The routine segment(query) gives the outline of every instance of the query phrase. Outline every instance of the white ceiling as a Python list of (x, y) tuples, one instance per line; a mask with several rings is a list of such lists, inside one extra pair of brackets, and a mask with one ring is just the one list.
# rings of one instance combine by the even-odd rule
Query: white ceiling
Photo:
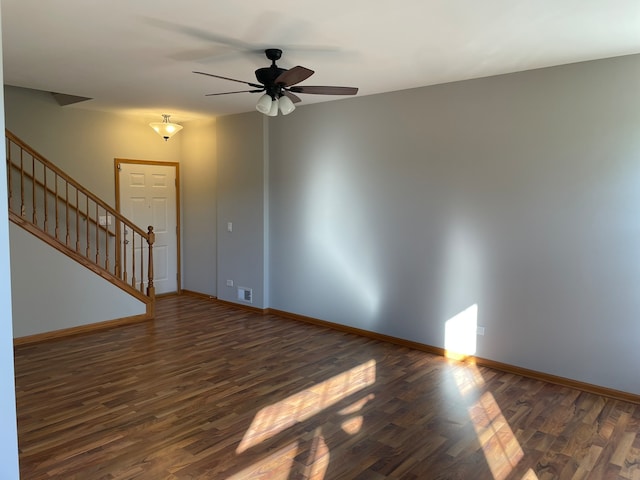
[[(287, 69), (299, 64), (317, 72), (300, 85), (339, 85), (360, 87), (359, 96), (601, 58), (640, 53), (640, 0), (382, 0), (262, 1), (208, 0), (1, 0), (4, 74), (5, 84), (94, 98), (69, 108), (87, 108), (133, 114), (152, 120), (167, 112), (175, 122), (253, 110), (259, 95), (247, 93), (210, 97), (204, 94), (244, 89), (242, 84), (191, 74), (195, 69), (255, 83), (254, 69), (270, 64), (261, 51), (270, 46), (284, 49), (279, 66)], [(345, 97), (302, 95), (302, 105)]]

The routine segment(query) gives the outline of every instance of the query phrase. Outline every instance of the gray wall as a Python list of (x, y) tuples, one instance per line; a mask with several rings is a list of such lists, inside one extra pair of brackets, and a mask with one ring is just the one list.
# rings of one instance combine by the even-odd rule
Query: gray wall
[(107, 281), (55, 249), (20, 227), (11, 223), (10, 228), (11, 260), (13, 267), (11, 271), (12, 298), (14, 321), (14, 334), (16, 338), (115, 319), (144, 314), (146, 310), (144, 303), (111, 284)]
[[(218, 249), (217, 256), (218, 298), (239, 303), (237, 295), (237, 286), (253, 289), (253, 307), (263, 308), (267, 306), (265, 291), (267, 287), (266, 276), (267, 271), (264, 245), (266, 234), (265, 221), (266, 217), (265, 200), (267, 193), (265, 182), (266, 176), (266, 117), (256, 112), (222, 117), (217, 120), (218, 149), (217, 153), (218, 163), (217, 189)], [(232, 222), (232, 232), (228, 231), (228, 222)], [(233, 287), (227, 286), (227, 280), (233, 281)]]
[(445, 348), (445, 322), (477, 304), (477, 324), (486, 327), (486, 336), (477, 336), (477, 356), (629, 392), (640, 393), (640, 348), (640, 255), (637, 242), (640, 237), (640, 56), (630, 56), (301, 107), (292, 116), (270, 119), (270, 307)]
[(180, 169), (182, 188), (181, 194), (182, 256), (182, 288), (211, 296), (217, 296), (217, 265), (216, 261), (217, 243), (216, 181), (217, 169), (216, 153), (217, 147), (216, 120), (188, 122), (187, 126), (180, 132), (183, 147)]
[[(17, 433), (15, 393), (12, 314), (10, 274), (10, 266), (7, 191), (6, 169), (3, 168), (0, 174), (0, 315), (0, 370), (0, 446), (0, 478), (8, 480), (19, 480), (19, 471)], [(0, 108), (4, 108), (4, 95), (0, 95)], [(4, 129), (4, 116), (0, 120), (0, 128)], [(0, 61), (0, 79), (3, 78), (2, 64)], [(3, 151), (2, 158), (4, 165), (6, 152)], [(2, 50), (2, 40), (0, 34), (0, 53)]]

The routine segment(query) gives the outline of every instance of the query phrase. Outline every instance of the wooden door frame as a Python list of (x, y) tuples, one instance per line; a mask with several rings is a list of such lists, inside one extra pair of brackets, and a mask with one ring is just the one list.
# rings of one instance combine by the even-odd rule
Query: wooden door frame
[[(181, 242), (180, 203), (180, 189), (179, 162), (160, 161), (114, 158), (115, 194), (115, 207), (117, 212), (121, 214), (120, 195), (119, 166), (122, 164), (136, 164), (150, 166), (167, 166), (175, 168), (176, 198), (176, 223), (177, 233), (176, 231), (177, 242), (176, 246), (177, 250), (176, 254), (177, 268), (177, 294), (182, 294), (181, 283)], [(120, 246), (119, 238), (116, 245)], [(142, 228), (146, 230), (146, 226)], [(119, 236), (119, 232), (115, 233)], [(119, 247), (118, 249), (118, 257), (119, 255)]]

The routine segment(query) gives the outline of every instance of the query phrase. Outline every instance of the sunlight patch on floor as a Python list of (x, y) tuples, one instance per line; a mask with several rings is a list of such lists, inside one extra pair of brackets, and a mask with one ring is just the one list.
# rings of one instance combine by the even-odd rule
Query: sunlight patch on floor
[(341, 423), (341, 427), (346, 434), (355, 435), (361, 430), (364, 420), (361, 415), (356, 415), (367, 403), (375, 398), (375, 394), (369, 394), (369, 395), (340, 410), (338, 413), (343, 416), (354, 415), (346, 419)]
[(323, 480), (329, 465), (330, 457), (330, 452), (324, 438), (321, 433), (322, 429), (319, 427), (316, 428), (313, 440), (303, 478), (311, 480)]
[(530, 468), (525, 474), (522, 478), (521, 480), (539, 480), (539, 479), (533, 470), (533, 469)]
[(292, 395), (281, 401), (263, 408), (257, 413), (236, 450), (239, 454), (293, 426), (308, 419), (345, 398), (375, 383), (376, 377), (376, 363), (374, 359), (366, 362), (296, 394)]
[(513, 469), (525, 455), (502, 413), (493, 396), (490, 392), (485, 392), (478, 401), (469, 408), (469, 413), (475, 429), (477, 437), (482, 447), (487, 462), (495, 480), (505, 480)]
[(272, 454), (237, 473), (226, 479), (228, 480), (289, 480), (294, 460), (298, 452), (298, 442), (296, 441), (280, 449)]
[(452, 373), (459, 391), (463, 397), (485, 384), (484, 379), (478, 368), (471, 364), (466, 364), (457, 369)]
[[(513, 470), (524, 457), (523, 451), (494, 397), (490, 392), (486, 391), (474, 402), (468, 408), (469, 415), (475, 430), (477, 437), (494, 480), (506, 480)], [(454, 374), (454, 378), (463, 397), (470, 393), (475, 389), (484, 385), (484, 380), (477, 366), (471, 364), (463, 366)], [(521, 480), (538, 480), (534, 471), (530, 468)]]

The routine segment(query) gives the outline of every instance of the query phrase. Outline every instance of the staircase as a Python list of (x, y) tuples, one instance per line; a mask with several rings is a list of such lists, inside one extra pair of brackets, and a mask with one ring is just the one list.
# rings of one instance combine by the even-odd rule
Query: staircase
[(146, 232), (112, 208), (7, 130), (6, 145), (9, 219), (13, 222), (116, 286), (146, 304), (146, 318), (153, 318), (155, 310), (155, 291), (153, 281), (153, 245), (155, 238), (153, 227), (149, 226)]

